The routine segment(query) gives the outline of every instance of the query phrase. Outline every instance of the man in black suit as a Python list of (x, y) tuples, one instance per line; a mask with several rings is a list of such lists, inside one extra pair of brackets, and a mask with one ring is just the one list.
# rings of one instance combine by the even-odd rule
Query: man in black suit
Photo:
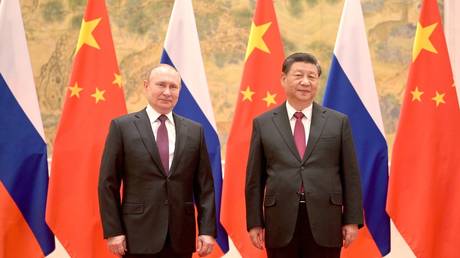
[(262, 250), (264, 242), (269, 258), (294, 258), (298, 257), (319, 258), (339, 258), (342, 244), (346, 247), (357, 237), (359, 226), (363, 224), (362, 203), (359, 169), (356, 158), (350, 126), (346, 115), (323, 107), (314, 102), (318, 87), (321, 68), (317, 60), (313, 55), (304, 53), (295, 53), (286, 58), (282, 68), (281, 83), (286, 93), (287, 101), (279, 106), (255, 118), (253, 122), (253, 130), (246, 175), (246, 199), (247, 227), (252, 243)]
[[(149, 105), (143, 110), (114, 119), (111, 124), (101, 163), (99, 183), (99, 202), (104, 234), (111, 252), (124, 257), (163, 258), (189, 258), (195, 250), (202, 256), (209, 254), (212, 250), (216, 233), (216, 224), (213, 182), (203, 129), (199, 124), (171, 112), (178, 101), (181, 84), (180, 74), (172, 67), (164, 64), (153, 68), (144, 84), (144, 89)], [(195, 243), (196, 228), (195, 223), (195, 206), (198, 213), (197, 217), (199, 236)], [(122, 199), (119, 193), (122, 188)]]

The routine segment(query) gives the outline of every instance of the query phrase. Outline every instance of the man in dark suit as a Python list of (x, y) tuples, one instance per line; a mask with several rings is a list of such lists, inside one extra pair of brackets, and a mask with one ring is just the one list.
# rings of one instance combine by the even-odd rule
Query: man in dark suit
[(356, 158), (350, 126), (346, 115), (323, 107), (314, 102), (322, 69), (314, 55), (303, 53), (295, 53), (285, 59), (282, 69), (281, 83), (286, 93), (287, 102), (255, 118), (253, 124), (252, 137), (247, 168), (246, 187), (246, 200), (247, 226), (252, 243), (262, 250), (264, 242), (269, 258), (294, 258), (298, 257), (319, 258), (339, 258), (342, 244), (346, 247), (357, 237), (358, 228), (363, 222), (359, 169)]
[[(195, 250), (202, 256), (209, 254), (212, 250), (216, 233), (215, 203), (212, 175), (202, 127), (197, 123), (171, 112), (178, 101), (181, 84), (180, 74), (170, 65), (159, 65), (150, 72), (148, 79), (144, 83), (144, 89), (149, 105), (143, 110), (114, 119), (111, 124), (104, 151), (100, 170), (99, 187), (99, 202), (104, 234), (111, 252), (124, 257), (163, 258), (189, 258)], [(195, 204), (198, 214), (197, 218), (199, 235), (195, 243), (196, 228), (195, 223)], [(122, 184), (122, 199), (120, 195), (121, 184)]]

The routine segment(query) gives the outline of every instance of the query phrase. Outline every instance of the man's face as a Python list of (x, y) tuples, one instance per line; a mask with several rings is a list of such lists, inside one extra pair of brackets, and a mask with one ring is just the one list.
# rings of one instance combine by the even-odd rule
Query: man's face
[(144, 81), (144, 91), (146, 96), (149, 103), (158, 113), (162, 114), (166, 114), (172, 111), (178, 100), (180, 90), (181, 80), (179, 74), (173, 69), (169, 67), (165, 67), (161, 66), (154, 69), (151, 73), (148, 81)]
[(302, 62), (294, 62), (291, 67), (287, 74), (282, 74), (281, 81), (282, 86), (285, 90), (287, 98), (290, 103), (296, 107), (300, 107), (304, 108), (310, 105), (313, 101), (317, 93), (319, 82), (318, 68), (314, 64)]

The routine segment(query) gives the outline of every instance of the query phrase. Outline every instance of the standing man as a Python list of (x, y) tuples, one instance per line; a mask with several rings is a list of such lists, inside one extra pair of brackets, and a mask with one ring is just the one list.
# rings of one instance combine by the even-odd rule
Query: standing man
[[(117, 255), (129, 258), (190, 258), (196, 249), (201, 257), (208, 255), (212, 250), (216, 233), (215, 202), (212, 175), (202, 127), (196, 123), (172, 112), (178, 100), (181, 84), (180, 74), (170, 65), (161, 64), (152, 69), (148, 78), (144, 83), (144, 89), (149, 105), (143, 110), (117, 118), (112, 121), (107, 139), (100, 169), (99, 188), (99, 202), (104, 234), (111, 252)], [(195, 205), (198, 213), (197, 219), (199, 236), (196, 242)], [(120, 195), (120, 187), (123, 182), (122, 197)]]
[(305, 53), (295, 53), (286, 58), (282, 68), (281, 83), (286, 93), (287, 101), (278, 107), (261, 115), (254, 119), (252, 137), (247, 168), (246, 187), (246, 200), (247, 226), (252, 243), (262, 250), (264, 242), (269, 258), (339, 258), (342, 244), (346, 247), (357, 237), (359, 227), (363, 222), (359, 168), (357, 163), (350, 126), (346, 115), (323, 107), (314, 102), (318, 87), (321, 68), (317, 60), (313, 55)]

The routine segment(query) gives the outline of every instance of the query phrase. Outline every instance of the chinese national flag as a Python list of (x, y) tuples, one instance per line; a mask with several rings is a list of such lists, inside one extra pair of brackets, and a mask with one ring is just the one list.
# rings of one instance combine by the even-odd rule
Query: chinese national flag
[(437, 3), (437, 0), (424, 0), (417, 27), (412, 55), (412, 62), (401, 112), (399, 125), (393, 149), (387, 206), (387, 210), (394, 223), (417, 257), (422, 258), (431, 258), (435, 257), (450, 258), (460, 257), (460, 251), (458, 247), (460, 240), (460, 167), (458, 163), (460, 159), (460, 113), (457, 96)]
[(280, 83), (281, 68), (284, 57), (282, 44), (272, 0), (259, 0), (256, 5), (256, 9), (252, 22), (245, 58), (245, 64), (232, 125), (227, 144), (224, 181), (223, 187), (221, 220), (227, 232), (242, 256), (252, 258), (265, 257), (265, 252), (254, 247), (251, 243), (246, 229), (245, 202), (245, 187), (246, 167), (249, 149), (253, 118), (262, 113), (282, 103), (285, 99), (285, 95)]
[(71, 257), (82, 257), (89, 258), (112, 257), (103, 238), (102, 229), (99, 213), (97, 189), (100, 163), (103, 147), (111, 119), (126, 113), (126, 109), (121, 78), (116, 59), (105, 1), (95, 0), (89, 0), (82, 23), (75, 53), (72, 74), (67, 89), (64, 107), (54, 144), (46, 219), (52, 230), (65, 248)]

